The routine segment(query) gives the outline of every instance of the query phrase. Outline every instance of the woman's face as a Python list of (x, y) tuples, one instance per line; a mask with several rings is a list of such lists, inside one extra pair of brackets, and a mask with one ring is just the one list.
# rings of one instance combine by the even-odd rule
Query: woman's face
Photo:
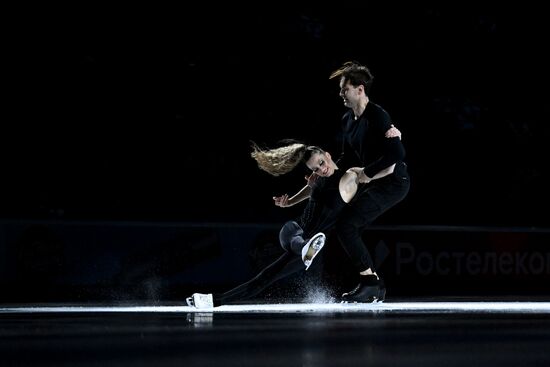
[(330, 155), (327, 151), (323, 153), (313, 153), (310, 158), (306, 163), (306, 166), (313, 172), (319, 176), (324, 177), (328, 177), (334, 174), (335, 169), (335, 165), (334, 165)]

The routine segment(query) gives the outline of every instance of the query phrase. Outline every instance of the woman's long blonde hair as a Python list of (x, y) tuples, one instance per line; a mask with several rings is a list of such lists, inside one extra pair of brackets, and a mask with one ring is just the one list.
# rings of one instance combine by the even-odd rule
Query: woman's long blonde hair
[(277, 148), (269, 149), (261, 149), (256, 143), (252, 142), (252, 148), (251, 157), (256, 160), (259, 168), (268, 173), (274, 176), (279, 176), (287, 173), (293, 170), (299, 163), (308, 161), (313, 153), (325, 153), (322, 149), (316, 146), (310, 146), (297, 142)]

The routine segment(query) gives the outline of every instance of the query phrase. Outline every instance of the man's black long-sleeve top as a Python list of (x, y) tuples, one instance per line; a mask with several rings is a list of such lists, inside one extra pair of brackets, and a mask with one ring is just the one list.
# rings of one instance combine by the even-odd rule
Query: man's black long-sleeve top
[(397, 162), (404, 160), (405, 154), (405, 150), (401, 141), (398, 137), (392, 138), (386, 138), (385, 133), (390, 128), (392, 123), (389, 115), (384, 109), (370, 101), (362, 114), (356, 121), (353, 111), (349, 110), (342, 118), (342, 131), (343, 147), (345, 167), (357, 166), (357, 165), (365, 167), (365, 174), (372, 178), (375, 174)]

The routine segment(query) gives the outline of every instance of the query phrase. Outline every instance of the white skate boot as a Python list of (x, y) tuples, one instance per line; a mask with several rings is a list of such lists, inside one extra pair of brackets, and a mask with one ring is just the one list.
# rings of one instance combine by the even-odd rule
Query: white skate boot
[(194, 294), (187, 298), (186, 299), (188, 306), (198, 308), (212, 308), (214, 307), (213, 296), (212, 294), (208, 294), (194, 293)]
[(302, 259), (306, 267), (305, 270), (308, 270), (312, 263), (314, 259), (323, 247), (326, 241), (326, 237), (324, 233), (320, 232), (315, 235), (311, 237), (311, 238), (304, 246), (302, 250)]

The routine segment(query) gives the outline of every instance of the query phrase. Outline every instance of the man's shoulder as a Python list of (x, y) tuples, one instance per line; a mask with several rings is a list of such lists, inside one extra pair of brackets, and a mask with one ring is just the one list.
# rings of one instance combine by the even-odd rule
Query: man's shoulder
[(367, 117), (370, 120), (378, 121), (382, 122), (391, 120), (390, 119), (390, 115), (389, 114), (384, 108), (377, 104), (371, 101), (367, 104)]
[(371, 101), (369, 101), (367, 105), (367, 109), (372, 113), (375, 113), (388, 114), (386, 110), (383, 107), (376, 103)]

